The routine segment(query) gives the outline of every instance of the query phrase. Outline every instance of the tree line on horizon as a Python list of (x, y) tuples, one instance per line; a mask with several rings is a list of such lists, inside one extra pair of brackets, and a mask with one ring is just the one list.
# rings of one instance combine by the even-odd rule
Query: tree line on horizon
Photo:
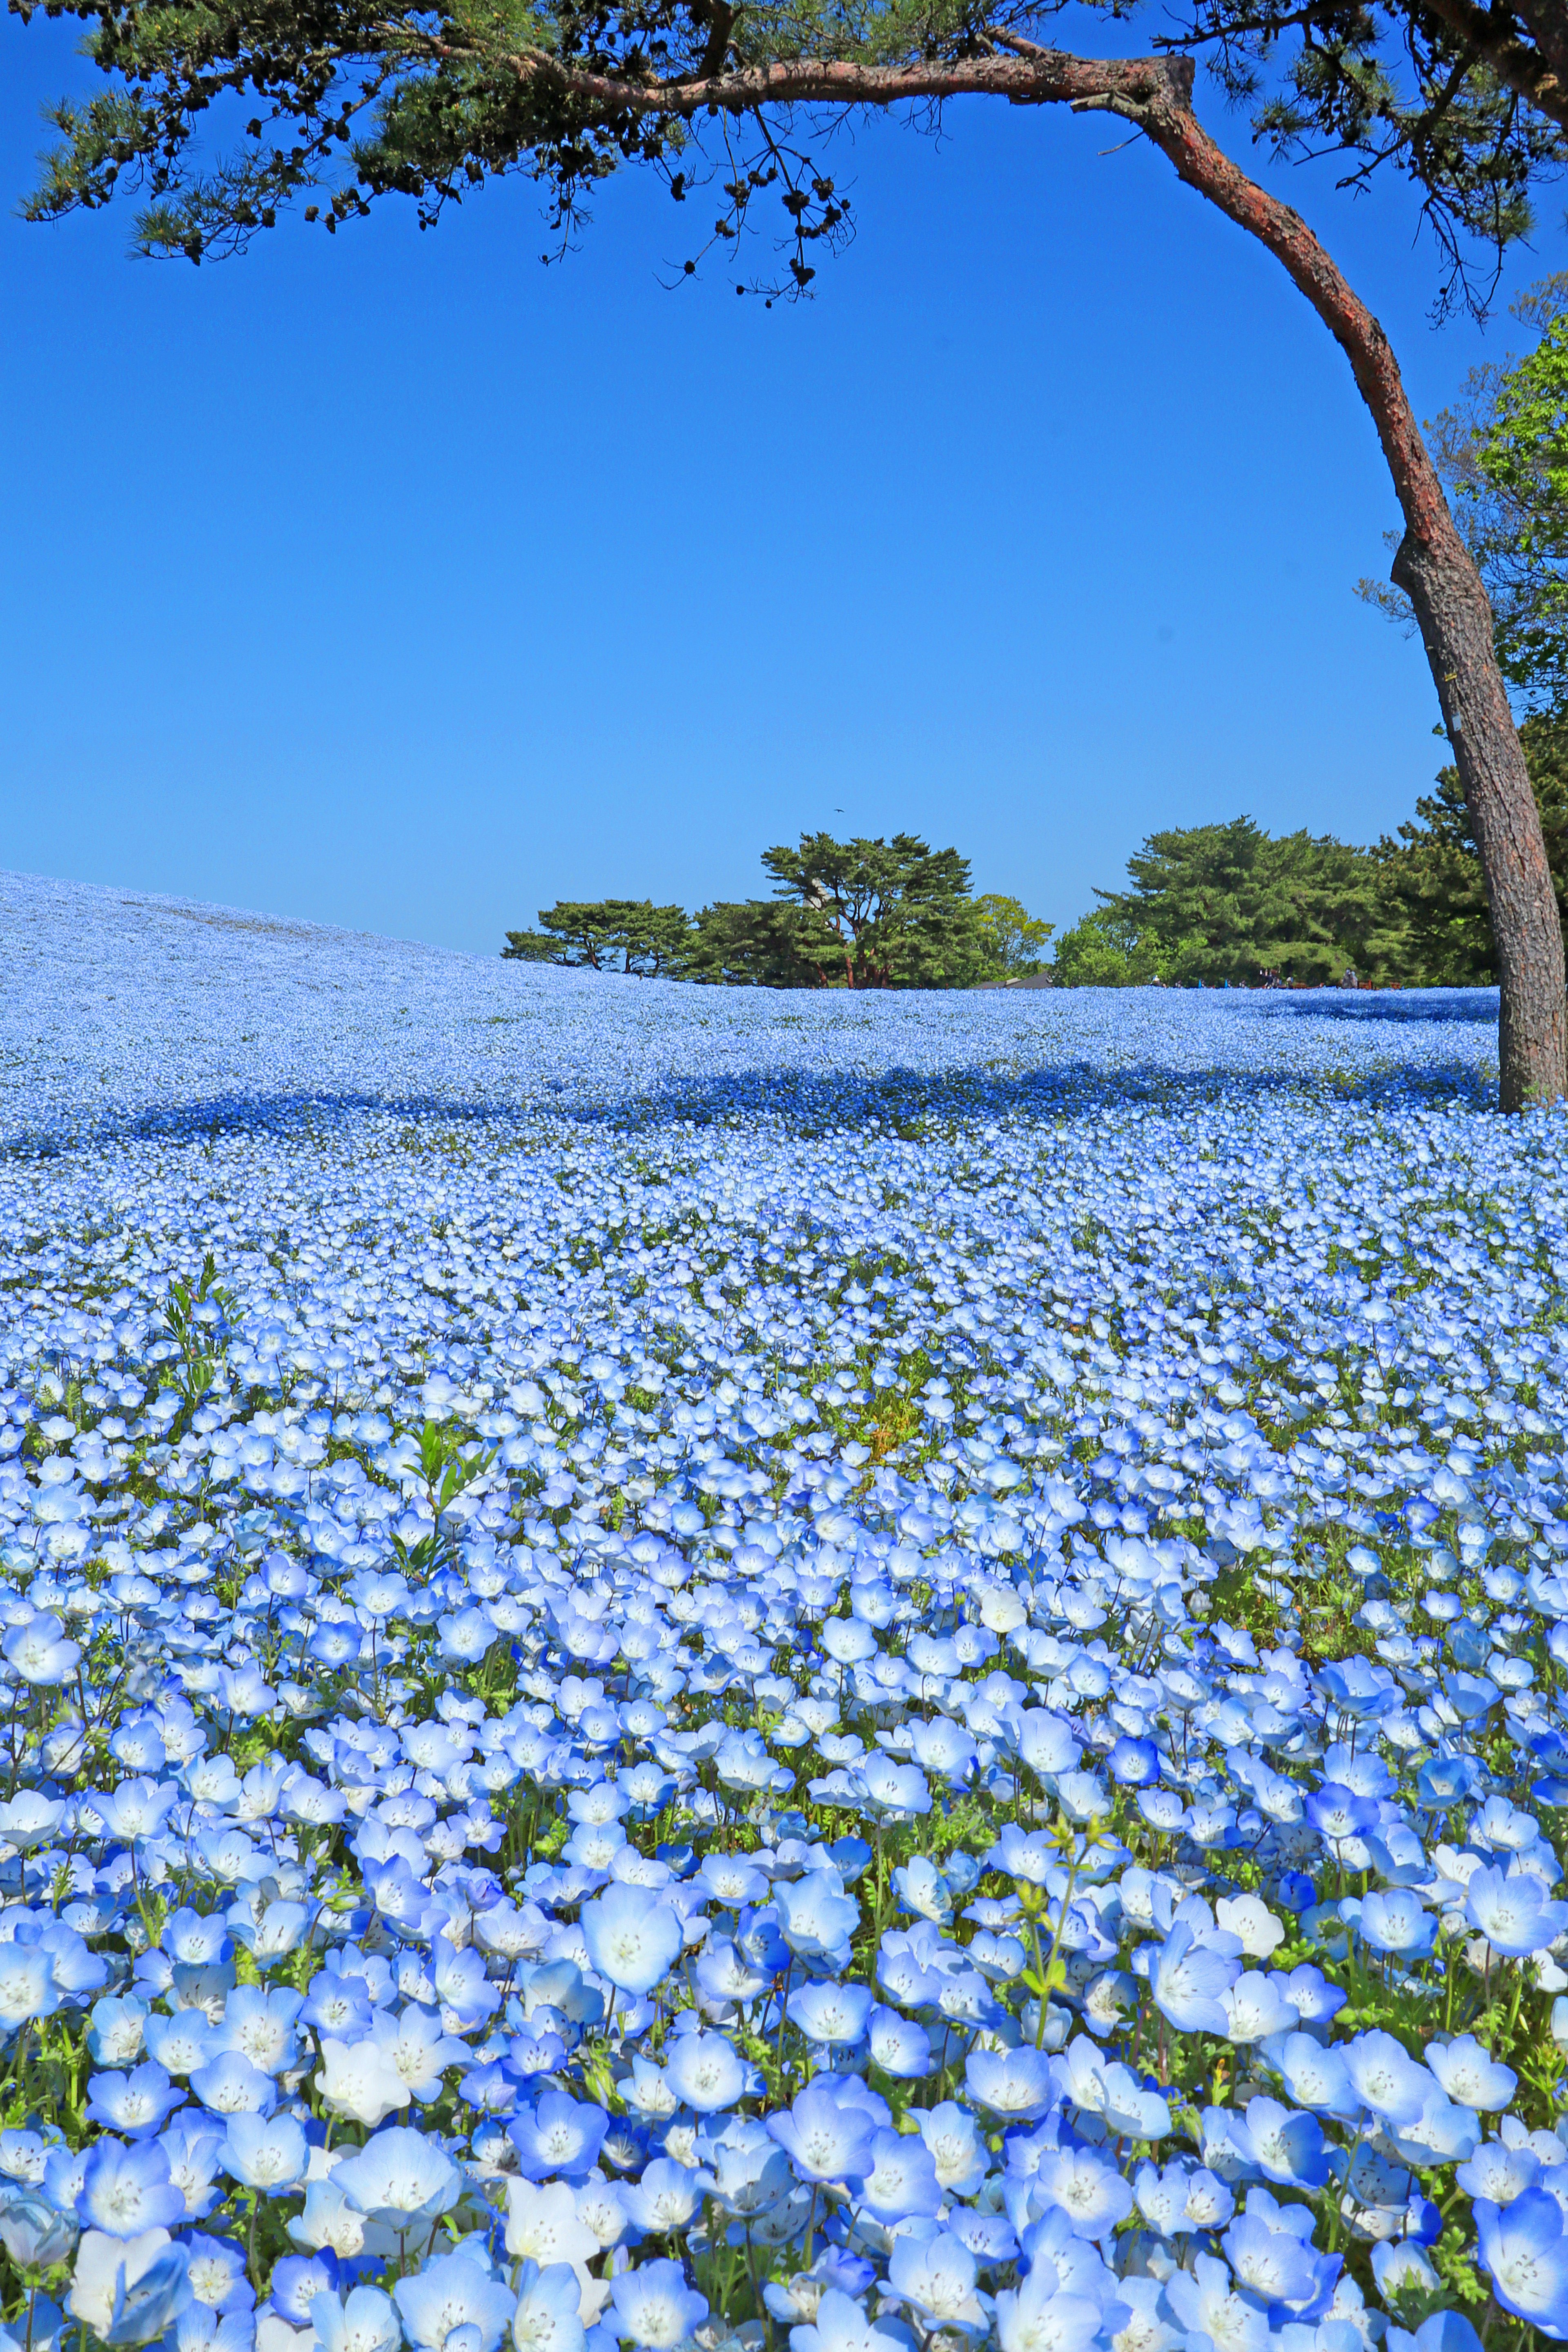
[[(1498, 971), (1479, 858), (1456, 768), (1446, 766), (1398, 833), (1365, 848), (1305, 831), (1272, 836), (1249, 818), (1152, 833), (1128, 861), (1126, 887), (1095, 893), (1100, 903), (1047, 949), (1055, 930), (1008, 893), (970, 894), (971, 864), (952, 847), (934, 851), (915, 835), (841, 842), (822, 832), (763, 854), (773, 897), (710, 904), (697, 913), (647, 900), (561, 901), (540, 913), (538, 931), (509, 931), (505, 957), (714, 984), (804, 988), (968, 988), (1045, 973), (1058, 985), (1255, 985), (1265, 972), (1305, 985), (1340, 982), (1350, 971), (1363, 984), (1489, 985)], [(1566, 932), (1568, 929), (1568, 711), (1531, 716), (1520, 730)]]
[(690, 917), (680, 906), (633, 900), (563, 901), (540, 911), (538, 931), (509, 931), (503, 957), (717, 984), (777, 987), (931, 988), (972, 986), (1035, 971), (1054, 927), (1033, 919), (1018, 900), (998, 894), (970, 895), (971, 864), (953, 848), (935, 850), (913, 834), (840, 842), (822, 831), (763, 852), (762, 863), (775, 885), (773, 898), (712, 903)]
[[(969, 861), (910, 835), (840, 843), (821, 833), (763, 854), (774, 896), (686, 910), (645, 901), (560, 902), (539, 915), (539, 931), (509, 933), (505, 955), (714, 983), (801, 987), (970, 987), (1046, 973), (1058, 985), (1255, 984), (1264, 973), (1308, 985), (1355, 978), (1370, 984), (1461, 985), (1496, 982), (1500, 968), (1480, 854), (1458, 765), (1447, 765), (1397, 835), (1362, 847), (1302, 829), (1273, 837), (1249, 818), (1152, 833), (1130, 859), (1123, 888), (1094, 892), (1098, 903), (1044, 952), (1055, 931), (1008, 894), (971, 895)], [(1518, 737), (1542, 827), (1561, 928), (1568, 912), (1568, 273), (1521, 295), (1513, 310), (1540, 338), (1525, 357), (1472, 369), (1458, 402), (1430, 426), (1435, 459), (1491, 605), (1499, 664), (1524, 717)], [(1408, 631), (1416, 624), (1405, 590), (1363, 580), (1358, 593)]]

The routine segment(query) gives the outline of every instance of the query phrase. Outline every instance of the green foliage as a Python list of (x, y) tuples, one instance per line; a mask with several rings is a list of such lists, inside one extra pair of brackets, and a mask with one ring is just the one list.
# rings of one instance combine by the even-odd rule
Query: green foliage
[[(111, 80), (106, 91), (52, 110), (59, 141), (26, 209), (37, 220), (108, 204), (124, 181), (142, 196), (135, 234), (142, 251), (202, 257), (238, 250), (293, 205), (331, 233), (389, 194), (411, 197), (424, 224), (492, 175), (521, 172), (543, 184), (563, 243), (598, 182), (626, 162), (652, 163), (679, 202), (715, 183), (696, 213), (698, 251), (727, 251), (761, 210), (778, 225), (792, 290), (810, 284), (817, 247), (832, 251), (847, 235), (848, 203), (824, 169), (808, 118), (766, 100), (767, 69), (804, 59), (923, 72), (939, 98), (942, 74), (1020, 36), (1047, 44), (1060, 34), (1051, 0), (1008, 0), (982, 11), (961, 0), (886, 0), (851, 8), (814, 0), (641, 0), (634, 6), (554, 0), (327, 1), (303, 11), (288, 0), (181, 0), (141, 9), (126, 0), (10, 0), (16, 14), (76, 15), (88, 24), (87, 52)], [(1156, 41), (1207, 57), (1230, 97), (1247, 104), (1254, 132), (1284, 152), (1339, 151), (1358, 180), (1386, 165), (1414, 179), (1454, 281), (1463, 282), (1468, 239), (1499, 248), (1530, 229), (1531, 187), (1563, 162), (1559, 100), (1556, 50), (1544, 57), (1523, 0), (1497, 0), (1489, 11), (1436, 11), (1411, 0), (1373, 11), (1314, 0), (1282, 14), (1274, 0), (1187, 0), (1173, 17), (1155, 17)], [(210, 110), (236, 116), (228, 145), (204, 156), (199, 139)], [(876, 104), (919, 94), (893, 82)], [(1129, 15), (1124, 0), (1098, 0), (1107, 16)]]
[(1090, 911), (1058, 939), (1051, 968), (1058, 986), (1136, 986), (1164, 977), (1156, 940), (1142, 934), (1112, 908), (1104, 907)]
[(984, 907), (1009, 907), (1043, 940), (1050, 927), (1032, 924), (1016, 900), (973, 901), (968, 897), (969, 866), (954, 848), (936, 851), (912, 835), (841, 843), (819, 833), (764, 852), (763, 862), (777, 886), (774, 898), (717, 902), (701, 909), (693, 926), (681, 909), (626, 901), (564, 903), (541, 914), (544, 933), (508, 933), (507, 956), (665, 974), (718, 984), (795, 987), (938, 987), (971, 984), (994, 969)]
[[(1441, 985), (1490, 984), (1498, 978), (1495, 949), (1479, 856), (1456, 769), (1450, 765), (1438, 772), (1436, 793), (1419, 798), (1415, 820), (1399, 826), (1397, 840), (1385, 837), (1376, 851), (1390, 889), (1405, 912), (1413, 976)], [(1568, 711), (1555, 716), (1539, 714), (1524, 720), (1520, 737), (1542, 821), (1562, 919), (1568, 933)]]
[[(1568, 706), (1568, 274), (1544, 280), (1513, 305), (1514, 314), (1542, 330), (1539, 346), (1522, 360), (1489, 363), (1470, 370), (1458, 402), (1426, 428), (1458, 525), (1481, 575), (1492, 607), (1499, 664), (1528, 710), (1550, 710)], [(1357, 593), (1411, 633), (1416, 625), (1406, 595), (1387, 583), (1362, 580)]]
[(205, 1255), (199, 1277), (193, 1283), (178, 1277), (171, 1281), (164, 1307), (165, 1328), (179, 1352), (166, 1368), (171, 1384), (180, 1392), (187, 1410), (193, 1410), (212, 1385), (218, 1360), (226, 1353), (226, 1342), (219, 1337), (220, 1326), (237, 1311), (237, 1295), (217, 1282), (216, 1259), (210, 1251)]
[(953, 847), (932, 852), (925, 841), (910, 834), (839, 842), (824, 833), (802, 836), (797, 849), (778, 845), (763, 853), (763, 864), (775, 880), (776, 894), (792, 910), (791, 952), (821, 986), (936, 987), (965, 984), (981, 976), (984, 960), (979, 917), (968, 894), (970, 866)]
[(710, 983), (783, 988), (812, 984), (814, 976), (795, 947), (800, 923), (796, 910), (772, 900), (749, 900), (741, 902), (717, 902), (700, 910), (696, 919), (695, 941), (689, 965), (689, 977)]
[(987, 893), (973, 900), (980, 947), (988, 977), (1020, 977), (1043, 970), (1043, 951), (1056, 926), (1031, 917), (1018, 898), (1002, 894)]
[(1405, 947), (1403, 923), (1390, 920), (1382, 866), (1372, 853), (1302, 831), (1275, 838), (1244, 816), (1225, 824), (1157, 832), (1128, 860), (1129, 888), (1096, 894), (1104, 903), (1058, 941), (1054, 970), (1064, 985), (1125, 984), (1155, 978), (1182, 984), (1256, 984), (1264, 971), (1305, 982), (1338, 982), (1350, 965), (1363, 980), (1401, 976)]
[(1568, 312), (1552, 317), (1537, 350), (1517, 364), (1500, 371), (1474, 438), (1476, 479), (1465, 487), (1468, 502), (1482, 516), (1489, 514), (1499, 544), (1492, 567), (1499, 658), (1507, 677), (1534, 698), (1560, 706), (1568, 697)]
[(684, 972), (692, 944), (691, 927), (684, 909), (676, 905), (656, 906), (649, 900), (608, 899), (597, 902), (561, 902), (540, 912), (541, 932), (510, 931), (504, 959), (542, 961), (647, 976), (679, 976)]

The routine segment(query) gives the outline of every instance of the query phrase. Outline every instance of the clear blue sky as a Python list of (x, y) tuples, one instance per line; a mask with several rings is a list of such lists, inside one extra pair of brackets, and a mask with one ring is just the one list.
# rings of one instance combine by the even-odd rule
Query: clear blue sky
[[(941, 143), (891, 123), (864, 129), (839, 159), (860, 232), (804, 306), (739, 301), (721, 266), (672, 295), (659, 282), (690, 232), (653, 179), (628, 173), (604, 191), (579, 252), (549, 270), (536, 192), (494, 185), (426, 236), (397, 202), (335, 238), (289, 223), (240, 262), (202, 268), (128, 259), (128, 210), (37, 229), (0, 215), (6, 466), (0, 626), (5, 713), (0, 866), (242, 905), (488, 951), (556, 896), (651, 895), (690, 905), (761, 889), (760, 849), (807, 828), (921, 831), (971, 856), (976, 882), (1070, 922), (1151, 827), (1233, 816), (1371, 839), (1405, 816), (1442, 756), (1421, 651), (1352, 598), (1397, 515), (1371, 428), (1337, 349), (1274, 264), (1136, 144), (1117, 154), (1105, 121), (975, 103), (951, 110)], [(1522, 331), (1427, 324), (1437, 265), (1398, 188), (1352, 203), (1321, 168), (1279, 175), (1389, 327), (1423, 415), (1450, 399), (1469, 362)], [(0, 185), (28, 181), (42, 100), (84, 79), (70, 26), (0, 19)], [(1514, 285), (1564, 260), (1555, 215)], [(1239, 153), (1246, 133), (1207, 92), (1203, 111)]]

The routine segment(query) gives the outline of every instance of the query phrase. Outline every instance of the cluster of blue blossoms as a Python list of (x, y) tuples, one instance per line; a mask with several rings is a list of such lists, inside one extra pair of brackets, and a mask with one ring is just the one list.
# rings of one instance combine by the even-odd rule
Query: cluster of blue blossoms
[(1568, 2336), (1568, 1515), (1563, 1492), (1568, 1201), (1554, 1122), (1488, 1111), (1485, 1003), (1277, 1005), (1180, 998), (784, 1000), (537, 971), (9, 880), (0, 897), (14, 972), (0, 1179), (0, 2352), (163, 2342), (171, 2352), (1460, 2352)]

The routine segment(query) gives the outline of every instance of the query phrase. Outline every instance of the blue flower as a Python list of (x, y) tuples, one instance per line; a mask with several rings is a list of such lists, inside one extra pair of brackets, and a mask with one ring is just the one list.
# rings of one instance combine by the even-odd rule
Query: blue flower
[(1191, 1927), (1179, 1920), (1151, 1958), (1149, 1976), (1150, 1988), (1155, 2004), (1176, 2032), (1205, 2032), (1224, 2036), (1228, 2032), (1229, 2018), (1222, 1998), (1241, 1973), (1237, 1962), (1211, 1946), (1198, 1943)]
[(525, 2258), (516, 2273), (517, 2304), (511, 2325), (515, 2352), (584, 2352), (585, 2334), (580, 2314), (581, 2292), (577, 2273), (568, 2263), (543, 2266)]
[(934, 2218), (942, 2209), (944, 2192), (937, 2179), (934, 2162), (925, 2141), (917, 2135), (879, 2130), (871, 2142), (871, 2167), (851, 2189), (858, 2206), (878, 2221), (891, 2223), (914, 2218)]
[(463, 2336), (464, 2352), (496, 2352), (514, 2315), (517, 2299), (507, 2285), (489, 2274), (483, 2263), (460, 2251), (427, 2262), (423, 2268), (398, 2280), (393, 2295), (407, 2343), (417, 2352), (443, 2352), (457, 2330), (475, 2331)]
[(571, 2179), (584, 2179), (595, 2164), (610, 2119), (601, 2106), (572, 2100), (561, 2091), (552, 2090), (542, 2095), (535, 2105), (521, 2107), (508, 2127), (508, 2136), (517, 2154), (519, 2170), (524, 2179), (539, 2181), (557, 2175)]
[(683, 1933), (679, 1915), (653, 1889), (617, 1882), (595, 1901), (584, 1906), (581, 1916), (582, 1930), (593, 1969), (620, 1990), (640, 1997), (649, 1991), (665, 1975), (682, 1948)]
[(1555, 2198), (1544, 2189), (1531, 2189), (1501, 2210), (1487, 2199), (1476, 2199), (1473, 2207), (1480, 2263), (1490, 2275), (1493, 2292), (1503, 2309), (1557, 2342), (1568, 2337), (1568, 2238), (1564, 2237), (1563, 2211)]
[(617, 2274), (612, 2286), (616, 2332), (622, 2341), (649, 2352), (670, 2352), (709, 2315), (708, 2299), (689, 2286), (680, 2265), (672, 2260), (659, 2260)]
[(865, 2174), (870, 2168), (876, 2126), (868, 2111), (846, 2098), (840, 2077), (818, 2075), (795, 2097), (789, 2109), (775, 2112), (766, 2118), (767, 2129), (787, 2153), (798, 2177), (806, 2182), (841, 2182)]
[(1044, 2114), (1053, 2099), (1053, 2086), (1049, 2061), (1040, 2051), (1024, 2045), (1004, 2050), (970, 2050), (965, 2062), (965, 2086), (977, 2103), (1008, 2120), (1031, 2121)]
[(791, 2326), (789, 2341), (792, 2352), (900, 2352), (901, 2338), (873, 2326), (860, 2303), (843, 2290), (830, 2286), (819, 2295), (813, 2322)]
[(76, 2213), (89, 2231), (121, 2239), (137, 2238), (154, 2229), (171, 2227), (185, 2219), (184, 2199), (172, 2182), (168, 2157), (155, 2140), (128, 2145), (108, 2137), (98, 2141), (87, 2157), (76, 2201)]

